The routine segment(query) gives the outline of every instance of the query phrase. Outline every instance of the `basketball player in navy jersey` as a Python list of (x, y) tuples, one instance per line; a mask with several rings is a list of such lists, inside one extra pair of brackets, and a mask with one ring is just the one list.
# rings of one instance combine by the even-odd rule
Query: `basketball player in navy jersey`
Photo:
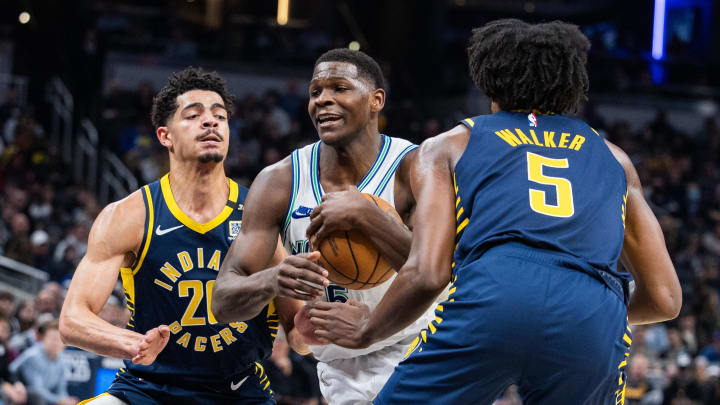
[[(105, 356), (125, 359), (125, 364), (106, 393), (86, 402), (93, 404), (211, 404), (222, 403), (273, 404), (269, 381), (258, 361), (269, 357), (280, 319), (289, 334), (289, 342), (297, 347), (292, 321), (298, 302), (284, 298), (266, 301), (255, 316), (243, 322), (224, 324), (217, 321), (210, 310), (213, 285), (228, 248), (242, 227), (243, 204), (247, 190), (225, 176), (223, 162), (227, 154), (229, 137), (228, 119), (233, 103), (223, 79), (201, 69), (189, 68), (171, 76), (167, 84), (154, 98), (152, 117), (159, 142), (169, 150), (170, 173), (104, 209), (99, 215), (90, 234), (87, 253), (76, 270), (62, 310), (60, 328), (64, 340), (68, 343)], [(97, 316), (115, 285), (120, 273), (131, 316), (125, 329), (113, 326)], [(285, 256), (281, 247), (266, 258), (277, 263)]]
[[(681, 304), (681, 290), (657, 221), (645, 201), (637, 173), (626, 154), (583, 122), (565, 115), (577, 109), (587, 92), (586, 54), (590, 44), (576, 26), (559, 22), (531, 25), (518, 20), (498, 20), (473, 31), (468, 52), (472, 79), (492, 100), (492, 115), (468, 118), (452, 130), (424, 142), (411, 173), (411, 185), (418, 202), (410, 256), (380, 304), (370, 316), (358, 320), (339, 309), (314, 308), (310, 312), (317, 336), (347, 347), (364, 347), (404, 327), (432, 304), (432, 298), (452, 279), (450, 298), (436, 307), (436, 317), (422, 332), (374, 402), (378, 404), (490, 404), (509, 384), (517, 384), (525, 404), (614, 404), (624, 402), (625, 369), (632, 339), (627, 321), (632, 324), (659, 322), (677, 317)], [(617, 269), (620, 260), (637, 284), (629, 297), (628, 274)]]
[[(263, 170), (254, 181), (245, 204), (246, 216), (240, 234), (234, 242), (222, 267), (215, 287), (213, 310), (218, 319), (229, 322), (254, 318), (267, 302), (279, 294), (306, 300), (316, 299), (318, 292), (329, 307), (343, 306), (361, 314), (375, 306), (391, 283), (360, 291), (351, 290), (329, 283), (307, 270), (293, 274), (296, 279), (279, 285), (273, 281), (282, 270), (265, 265), (273, 255), (278, 234), (282, 236), (286, 250), (292, 255), (310, 251), (311, 236), (322, 239), (336, 230), (356, 229), (366, 233), (395, 269), (403, 264), (409, 251), (411, 236), (410, 230), (379, 209), (376, 205), (362, 197), (361, 192), (374, 194), (389, 202), (410, 225), (415, 203), (409, 185), (409, 169), (415, 157), (416, 146), (405, 140), (380, 134), (378, 130), (378, 115), (385, 103), (384, 79), (379, 66), (370, 56), (358, 51), (335, 49), (320, 56), (316, 62), (309, 88), (308, 112), (317, 130), (320, 141), (297, 150), (280, 162)], [(429, 319), (422, 318), (363, 350), (351, 350), (334, 345), (321, 345), (319, 341), (310, 340), (312, 353), (319, 360), (318, 373), (322, 394), (330, 405), (367, 404), (378, 393), (413, 339)], [(313, 282), (318, 288), (305, 284), (302, 280)], [(319, 257), (318, 252), (313, 252), (311, 258)]]

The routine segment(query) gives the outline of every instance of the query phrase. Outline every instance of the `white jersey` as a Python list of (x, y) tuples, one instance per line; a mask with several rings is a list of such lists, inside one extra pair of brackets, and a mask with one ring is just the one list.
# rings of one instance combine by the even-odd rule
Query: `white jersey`
[[(283, 230), (283, 245), (290, 255), (309, 252), (309, 243), (306, 237), (306, 230), (310, 223), (309, 215), (312, 209), (320, 204), (323, 191), (320, 183), (318, 166), (320, 141), (294, 151), (291, 156), (292, 164), (292, 195)], [(373, 194), (385, 200), (394, 207), (394, 179), (395, 173), (402, 159), (418, 146), (406, 140), (381, 135), (383, 140), (379, 153), (373, 165), (357, 187), (360, 192)], [(433, 307), (411, 325), (387, 339), (376, 343), (367, 348), (358, 350), (344, 348), (336, 345), (310, 346), (313, 353), (319, 361), (327, 362), (332, 360), (352, 358), (379, 350), (411, 336), (416, 336), (434, 316)], [(366, 304), (372, 311), (389, 288), (396, 275), (377, 287), (365, 290), (351, 290), (332, 284), (324, 289), (326, 301), (346, 301), (350, 299)]]

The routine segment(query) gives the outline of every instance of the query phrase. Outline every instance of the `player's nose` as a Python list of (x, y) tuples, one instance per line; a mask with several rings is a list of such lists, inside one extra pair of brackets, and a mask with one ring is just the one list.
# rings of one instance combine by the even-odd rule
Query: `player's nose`
[(331, 92), (324, 89), (315, 97), (314, 102), (317, 106), (325, 106), (334, 103), (334, 101), (331, 95)]
[(205, 128), (215, 128), (219, 126), (219, 123), (217, 119), (211, 114), (205, 114), (203, 117), (202, 123), (202, 127)]

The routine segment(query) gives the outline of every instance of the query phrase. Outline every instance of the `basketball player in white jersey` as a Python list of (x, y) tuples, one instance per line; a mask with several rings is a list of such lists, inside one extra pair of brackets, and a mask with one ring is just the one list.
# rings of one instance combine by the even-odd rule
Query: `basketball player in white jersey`
[[(310, 235), (319, 240), (336, 230), (358, 229), (366, 233), (395, 268), (400, 268), (408, 256), (412, 234), (407, 227), (396, 222), (359, 193), (369, 193), (379, 196), (394, 206), (406, 223), (410, 224), (415, 202), (410, 189), (409, 174), (416, 147), (408, 141), (379, 134), (378, 115), (385, 103), (384, 79), (380, 68), (372, 58), (362, 52), (336, 48), (324, 54), (316, 62), (309, 90), (308, 110), (321, 141), (297, 150), (280, 162), (263, 170), (254, 181), (245, 203), (246, 219), (222, 266), (214, 290), (212, 311), (220, 322), (237, 321), (253, 318), (266, 303), (278, 294), (309, 301), (321, 292), (328, 305), (351, 305), (358, 313), (374, 309), (392, 281), (371, 289), (357, 291), (330, 284), (318, 289), (301, 281), (307, 280), (319, 284), (310, 277), (318, 275), (309, 270), (296, 270), (294, 283), (277, 283), (277, 277), (284, 271), (274, 267), (264, 268), (272, 254), (279, 233), (288, 252), (294, 255), (310, 251)], [(353, 350), (334, 345), (318, 345), (319, 341), (309, 341), (312, 352), (319, 361), (318, 372), (322, 392), (330, 405), (369, 403), (380, 390), (418, 332), (426, 326), (433, 312), (429, 310), (426, 315), (392, 337), (361, 350)], [(318, 252), (305, 258), (317, 260)]]

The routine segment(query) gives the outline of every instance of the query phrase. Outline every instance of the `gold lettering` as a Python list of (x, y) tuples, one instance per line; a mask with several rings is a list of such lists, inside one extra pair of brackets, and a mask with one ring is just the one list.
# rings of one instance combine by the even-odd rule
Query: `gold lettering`
[(170, 264), (166, 261), (163, 267), (159, 270), (164, 274), (174, 283), (177, 281), (178, 277), (180, 277), (180, 273)]
[(579, 151), (585, 140), (585, 137), (584, 137), (580, 135), (576, 135), (573, 139), (569, 147), (571, 149), (575, 149), (573, 150)]
[(227, 327), (223, 328), (225, 329), (220, 330), (219, 334), (223, 339), (227, 345), (229, 345), (233, 342), (237, 340), (233, 335), (231, 330)]
[(204, 352), (206, 348), (205, 343), (206, 345), (207, 340), (208, 339), (202, 336), (197, 336), (195, 341), (194, 350), (198, 352)]
[(568, 133), (562, 133), (561, 136), (560, 141), (558, 145), (558, 147), (563, 148), (567, 148), (568, 137), (571, 135)]
[(529, 130), (529, 131), (533, 140), (535, 145), (540, 146), (544, 146), (543, 144), (539, 143), (538, 139), (534, 130), (532, 129)]
[(186, 332), (183, 336), (179, 338), (176, 342), (185, 348), (187, 348), (191, 337), (191, 334), (188, 332)]
[(219, 250), (215, 250), (207, 266), (208, 269), (213, 269), (217, 271), (219, 271), (220, 263), (220, 252)]
[(510, 146), (515, 147), (520, 144), (521, 144), (521, 141), (516, 137), (508, 129), (504, 129), (500, 131), (496, 131), (495, 134), (510, 145)]
[(198, 268), (203, 268), (204, 266), (204, 253), (203, 248), (197, 248), (197, 256)]
[(515, 130), (518, 136), (522, 141), (524, 144), (528, 144), (532, 145), (533, 143), (524, 133), (523, 131), (517, 128)]
[(212, 335), (210, 338), (212, 349), (213, 347), (213, 352), (218, 352), (223, 350), (223, 349), (220, 342), (220, 335), (216, 334), (217, 335)]
[(555, 132), (553, 131), (543, 131), (544, 133), (544, 142), (546, 146), (546, 147), (550, 147), (555, 148), (557, 147), (554, 141), (554, 136)]
[(178, 321), (176, 321), (169, 325), (170, 332), (173, 334), (176, 334), (180, 332), (182, 329), (182, 328)]
[(183, 251), (179, 253), (178, 252), (177, 256), (181, 264), (183, 271), (186, 272), (192, 269), (193, 268), (193, 264), (190, 257), (189, 253), (185, 251)]
[(240, 334), (244, 333), (247, 328), (247, 324), (244, 322), (237, 322), (233, 323), (230, 323), (229, 326), (237, 330)]

